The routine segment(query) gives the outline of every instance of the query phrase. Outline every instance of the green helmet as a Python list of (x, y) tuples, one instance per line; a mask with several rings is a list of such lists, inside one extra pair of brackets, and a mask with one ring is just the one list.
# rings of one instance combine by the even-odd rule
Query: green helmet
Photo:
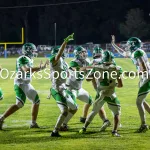
[(141, 40), (139, 38), (135, 37), (132, 37), (128, 39), (127, 44), (127, 50), (131, 51), (132, 52), (139, 48), (141, 48), (142, 44)]
[(104, 62), (107, 63), (114, 63), (114, 54), (111, 52), (107, 50), (103, 52), (102, 59), (103, 64)]
[(94, 46), (93, 55), (93, 59), (97, 58), (98, 56), (98, 58), (102, 56), (103, 50), (103, 49), (97, 46), (95, 48)]
[(22, 54), (23, 54), (31, 58), (33, 57), (33, 53), (36, 51), (37, 51), (36, 46), (32, 43), (25, 43), (22, 47)]
[[(56, 55), (58, 52), (60, 48), (60, 46), (56, 46), (52, 48), (51, 51), (51, 55)], [(62, 57), (65, 58), (65, 53), (64, 54), (63, 52)]]
[[(77, 59), (81, 59), (85, 60), (87, 57), (87, 50), (81, 46), (79, 46), (74, 49), (74, 54)], [(85, 56), (82, 55), (82, 52), (86, 52)]]

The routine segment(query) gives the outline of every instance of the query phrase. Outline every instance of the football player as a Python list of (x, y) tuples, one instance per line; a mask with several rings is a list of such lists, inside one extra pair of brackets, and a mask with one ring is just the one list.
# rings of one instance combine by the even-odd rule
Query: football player
[[(83, 133), (86, 132), (86, 129), (91, 122), (95, 116), (99, 111), (101, 109), (105, 102), (107, 102), (109, 108), (110, 108), (114, 115), (114, 124), (113, 128), (112, 133), (113, 136), (120, 137), (120, 135), (117, 131), (118, 125), (119, 125), (121, 106), (120, 108), (120, 103), (115, 93), (115, 90), (116, 84), (119, 88), (123, 86), (122, 81), (120, 77), (122, 70), (120, 67), (113, 64), (113, 54), (109, 51), (105, 51), (103, 54), (101, 65), (97, 66), (94, 67), (91, 76), (93, 76), (93, 80), (95, 78), (97, 78), (98, 82), (97, 83), (97, 95), (96, 99), (93, 104), (93, 108), (91, 113), (89, 114), (83, 127), (79, 132), (79, 133)], [(112, 72), (115, 71), (115, 76), (113, 75), (112, 77)], [(99, 77), (99, 72), (102, 75), (100, 76)], [(117, 84), (116, 82), (117, 80)]]
[[(93, 59), (91, 65), (97, 65), (101, 64), (103, 52), (104, 52), (103, 49), (98, 46), (96, 46), (95, 48), (94, 46), (93, 53)], [(106, 130), (107, 127), (111, 125), (111, 124), (106, 115), (106, 113), (104, 109), (104, 107), (102, 107), (99, 111), (99, 115), (102, 120), (103, 120), (103, 124), (100, 129), (101, 132)], [(93, 78), (92, 83), (94, 88), (97, 92), (97, 84), (98, 80), (94, 79)], [(97, 95), (98, 96), (97, 94), (95, 99), (97, 99)]]
[(58, 118), (54, 129), (51, 134), (52, 137), (57, 137), (61, 136), (59, 133), (60, 128), (67, 129), (67, 124), (68, 122), (76, 112), (77, 110), (77, 106), (74, 95), (68, 90), (66, 88), (66, 84), (65, 86), (67, 75), (68, 77), (68, 66), (64, 59), (64, 50), (66, 46), (69, 41), (73, 40), (73, 34), (72, 34), (65, 38), (63, 43), (62, 43), (61, 47), (54, 47), (51, 54), (52, 54), (50, 58), (50, 76), (52, 83), (52, 88), (50, 89), (51, 93), (51, 94), (56, 101), (57, 105), (59, 108), (61, 112), (61, 113)]
[(33, 53), (37, 51), (36, 46), (32, 43), (27, 43), (22, 46), (22, 51), (23, 55), (16, 59), (16, 76), (14, 80), (14, 88), (16, 95), (16, 104), (15, 104), (8, 108), (0, 118), (0, 129), (2, 129), (2, 127), (3, 123), (6, 118), (14, 113), (18, 110), (23, 107), (26, 101), (26, 96), (32, 103), (32, 121), (30, 127), (31, 128), (39, 128), (38, 124), (36, 122), (39, 108), (40, 100), (37, 92), (31, 84), (30, 82), (31, 80), (32, 74), (33, 72), (37, 72), (41, 70), (45, 69), (48, 64), (48, 62), (47, 60), (43, 66), (41, 61), (39, 67), (33, 67)]
[(149, 128), (149, 127), (146, 123), (145, 110), (150, 113), (150, 108), (149, 104), (145, 101), (145, 99), (148, 94), (150, 90), (150, 77), (149, 79), (150, 73), (150, 67), (147, 55), (143, 49), (141, 49), (142, 47), (142, 43), (140, 39), (136, 37), (132, 37), (128, 39), (125, 50), (122, 49), (115, 44), (115, 37), (113, 34), (112, 39), (112, 46), (118, 51), (124, 55), (122, 56), (130, 57), (135, 65), (137, 69), (137, 73), (140, 77), (139, 88), (138, 94), (136, 99), (136, 103), (139, 113), (141, 121), (141, 124), (137, 132), (146, 132)]
[(80, 122), (85, 122), (88, 111), (89, 108), (92, 103), (92, 98), (86, 90), (82, 88), (82, 84), (84, 79), (84, 74), (85, 76), (86, 72), (84, 68), (90, 65), (90, 61), (87, 57), (87, 50), (81, 46), (79, 46), (74, 49), (74, 53), (75, 59), (70, 62), (70, 70), (71, 74), (67, 80), (66, 84), (68, 89), (74, 94), (76, 98), (86, 103), (83, 108), (83, 115), (84, 116), (80, 117)]

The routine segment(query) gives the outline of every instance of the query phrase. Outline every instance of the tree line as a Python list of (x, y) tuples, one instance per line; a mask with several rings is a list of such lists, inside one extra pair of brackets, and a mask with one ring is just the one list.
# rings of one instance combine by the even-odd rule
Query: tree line
[[(83, 44), (88, 42), (99, 43), (103, 43), (110, 42), (110, 35), (115, 34), (118, 41), (126, 39), (132, 36), (136, 36), (145, 40), (149, 40), (150, 32), (149, 34), (150, 26), (144, 16), (144, 11), (140, 8), (132, 8), (128, 0), (126, 1), (120, 0), (120, 1), (105, 0), (105, 5), (101, 1), (93, 3), (88, 3), (69, 5), (58, 5), (43, 7), (32, 7), (12, 9), (0, 9), (0, 42), (5, 41), (21, 41), (21, 28), (24, 27), (25, 31), (25, 42), (32, 42), (36, 44), (45, 44), (54, 45), (55, 41), (55, 32), (56, 36), (57, 44), (61, 44), (64, 37), (73, 32), (75, 33), (75, 40), (71, 43), (76, 44)], [(27, 0), (25, 1), (15, 0), (11, 1), (10, 5), (13, 6), (21, 5), (22, 6), (30, 5), (38, 2), (35, 0)], [(44, 3), (50, 2), (55, 4), (56, 2), (55, 0), (45, 0)], [(5, 1), (1, 0), (0, 6), (6, 6)], [(67, 3), (67, 0), (63, 1)], [(114, 3), (109, 3), (111, 1)], [(60, 0), (57, 2), (61, 2)]]

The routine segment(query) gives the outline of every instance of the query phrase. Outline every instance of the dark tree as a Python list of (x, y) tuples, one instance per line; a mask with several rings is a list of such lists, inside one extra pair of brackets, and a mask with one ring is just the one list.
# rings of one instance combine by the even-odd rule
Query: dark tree
[(124, 35), (124, 36), (128, 38), (132, 36), (135, 36), (141, 38), (147, 36), (149, 31), (149, 26), (144, 19), (143, 15), (143, 11), (141, 9), (137, 8), (135, 9), (133, 9), (129, 10), (127, 14), (125, 23), (120, 24), (120, 33)]

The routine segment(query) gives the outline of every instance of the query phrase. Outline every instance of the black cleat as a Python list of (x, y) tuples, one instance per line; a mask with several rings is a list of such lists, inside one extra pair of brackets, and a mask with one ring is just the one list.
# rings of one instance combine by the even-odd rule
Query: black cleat
[(139, 126), (141, 127), (136, 131), (136, 133), (140, 133), (145, 132), (148, 130), (149, 130), (149, 126), (145, 124), (143, 125)]
[(121, 135), (116, 131), (112, 131), (112, 136), (115, 137), (121, 137)]
[(69, 129), (70, 128), (66, 125), (68, 124), (64, 124), (60, 127), (60, 131), (68, 131)]
[(0, 120), (0, 130), (2, 130), (3, 125), (4, 121), (2, 120)]
[(30, 126), (30, 130), (32, 128), (40, 128), (36, 122), (35, 124), (31, 124)]
[(58, 133), (60, 132), (53, 132), (53, 130), (50, 136), (53, 137), (60, 137), (62, 136)]
[(81, 123), (85, 123), (86, 119), (87, 118), (81, 117), (80, 116), (80, 121)]

